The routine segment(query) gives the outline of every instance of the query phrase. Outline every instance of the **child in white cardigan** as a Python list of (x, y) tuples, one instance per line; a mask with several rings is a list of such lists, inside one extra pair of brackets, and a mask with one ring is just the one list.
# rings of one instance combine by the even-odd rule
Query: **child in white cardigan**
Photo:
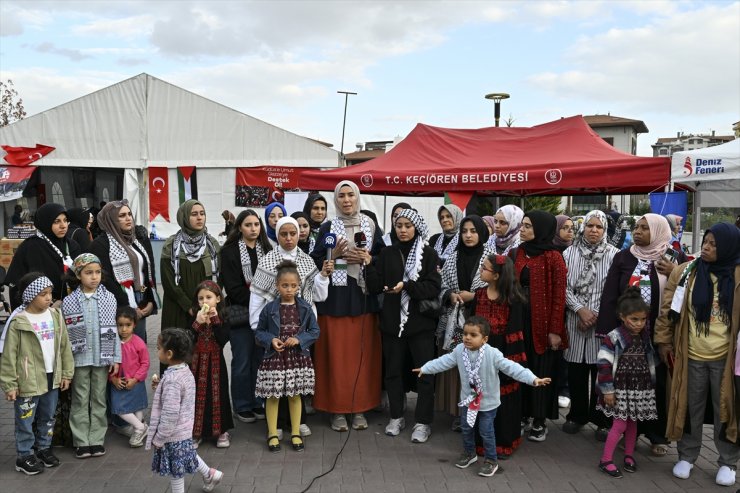
[(477, 420), (481, 437), (485, 448), (485, 461), (477, 474), (487, 477), (493, 476), (498, 469), (494, 427), (494, 421), (500, 402), (500, 383), (498, 372), (501, 371), (515, 380), (534, 386), (546, 385), (552, 382), (550, 378), (538, 378), (531, 371), (508, 359), (497, 349), (487, 344), (490, 331), (490, 324), (485, 318), (478, 316), (471, 316), (465, 322), (463, 336), (463, 344), (456, 346), (454, 350), (413, 370), (417, 375), (441, 373), (457, 366), (460, 375), (461, 387), (460, 395), (461, 419), (464, 451), (455, 465), (460, 468), (466, 468), (476, 461), (474, 426)]

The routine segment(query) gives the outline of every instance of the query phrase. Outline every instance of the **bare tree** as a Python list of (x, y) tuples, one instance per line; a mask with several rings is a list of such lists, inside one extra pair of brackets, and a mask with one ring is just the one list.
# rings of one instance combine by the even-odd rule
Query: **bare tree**
[(18, 120), (23, 119), (26, 115), (22, 100), (18, 95), (18, 93), (14, 88), (12, 80), (8, 79), (6, 84), (0, 80), (0, 127), (6, 126)]
[(512, 127), (515, 121), (512, 114), (510, 112), (509, 117), (503, 122), (505, 123), (507, 127)]

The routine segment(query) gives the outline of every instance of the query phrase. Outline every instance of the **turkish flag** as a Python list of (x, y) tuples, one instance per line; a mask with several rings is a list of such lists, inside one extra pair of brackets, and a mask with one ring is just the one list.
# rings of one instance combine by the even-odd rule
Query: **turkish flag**
[(168, 186), (168, 169), (165, 167), (148, 167), (149, 181), (149, 221), (152, 221), (157, 215), (161, 215), (166, 221), (170, 221), (169, 215)]
[(38, 144), (36, 144), (36, 147), (15, 147), (4, 145), (0, 146), (8, 153), (3, 157), (8, 164), (16, 166), (26, 166), (40, 159), (54, 150), (56, 149), (54, 147)]

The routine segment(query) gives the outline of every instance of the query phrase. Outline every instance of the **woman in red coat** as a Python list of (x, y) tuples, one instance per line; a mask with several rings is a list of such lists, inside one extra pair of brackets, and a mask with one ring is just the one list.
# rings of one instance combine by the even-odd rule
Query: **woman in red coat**
[(539, 388), (525, 388), (523, 396), (523, 427), (529, 428), (529, 417), (534, 418), (527, 439), (538, 442), (545, 441), (547, 432), (546, 419), (558, 419), (557, 390), (557, 365), (561, 351), (567, 347), (567, 336), (564, 326), (564, 318), (567, 269), (562, 256), (553, 242), (557, 229), (557, 221), (553, 215), (544, 211), (535, 210), (526, 213), (522, 221), (520, 233), (521, 244), (514, 255), (516, 273), (520, 283), (528, 295), (528, 306), (525, 310), (524, 333), (528, 366), (536, 375), (553, 378), (553, 385)]

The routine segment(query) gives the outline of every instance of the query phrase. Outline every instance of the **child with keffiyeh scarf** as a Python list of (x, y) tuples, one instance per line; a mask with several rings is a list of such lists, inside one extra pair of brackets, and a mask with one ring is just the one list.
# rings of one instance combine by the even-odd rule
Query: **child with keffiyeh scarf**
[(477, 474), (486, 477), (493, 476), (498, 469), (494, 427), (494, 421), (497, 409), (500, 404), (500, 383), (498, 372), (502, 371), (511, 378), (533, 386), (541, 386), (551, 384), (551, 378), (538, 378), (531, 371), (508, 359), (497, 349), (486, 344), (490, 333), (490, 324), (484, 317), (472, 316), (466, 320), (463, 336), (463, 344), (456, 346), (453, 351), (427, 363), (413, 371), (419, 375), (440, 373), (457, 366), (459, 371), (461, 386), (460, 399), (461, 417), (464, 451), (454, 465), (460, 468), (466, 468), (477, 461), (473, 428), (477, 420), (486, 453), (484, 463)]

